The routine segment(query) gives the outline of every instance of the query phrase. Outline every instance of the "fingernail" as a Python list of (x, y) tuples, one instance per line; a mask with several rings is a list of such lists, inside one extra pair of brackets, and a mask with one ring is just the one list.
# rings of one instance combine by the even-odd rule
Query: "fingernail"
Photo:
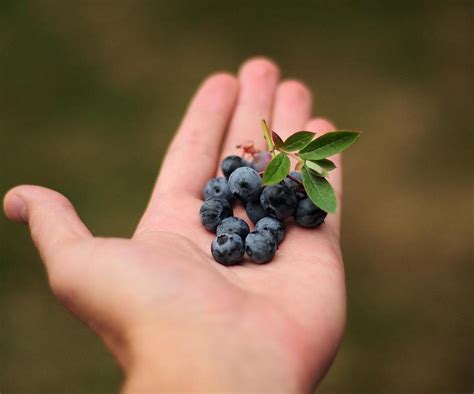
[(28, 215), (25, 202), (24, 201), (19, 195), (15, 194), (13, 194), (10, 198), (10, 203), (13, 207), (14, 213), (15, 211), (15, 217), (20, 221), (24, 223), (28, 223)]

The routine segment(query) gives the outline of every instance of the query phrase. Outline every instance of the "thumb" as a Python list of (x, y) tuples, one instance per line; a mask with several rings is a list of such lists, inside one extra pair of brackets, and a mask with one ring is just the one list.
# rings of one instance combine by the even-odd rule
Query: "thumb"
[(74, 208), (67, 198), (59, 193), (49, 189), (38, 186), (22, 185), (12, 189), (5, 195), (4, 202), (4, 210), (8, 218), (15, 222), (28, 223), (32, 238), (42, 257), (46, 264), (53, 255), (65, 242), (77, 240), (93, 236), (78, 216)]

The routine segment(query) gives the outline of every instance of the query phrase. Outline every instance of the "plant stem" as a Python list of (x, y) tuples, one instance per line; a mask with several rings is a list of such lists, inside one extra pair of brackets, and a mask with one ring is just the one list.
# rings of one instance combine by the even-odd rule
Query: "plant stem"
[(284, 153), (285, 153), (289, 156), (294, 158), (295, 159), (299, 161), (303, 161), (302, 160), (298, 155), (284, 151)]
[(292, 176), (289, 174), (288, 173), (287, 177), (292, 180), (298, 184), (302, 187), (304, 188), (304, 186), (302, 182), (296, 178)]
[(267, 144), (269, 152), (270, 152), (272, 157), (275, 157), (275, 147), (273, 143), (269, 129), (267, 124), (265, 120), (263, 119), (262, 118), (261, 124), (263, 131), (264, 134), (264, 138)]

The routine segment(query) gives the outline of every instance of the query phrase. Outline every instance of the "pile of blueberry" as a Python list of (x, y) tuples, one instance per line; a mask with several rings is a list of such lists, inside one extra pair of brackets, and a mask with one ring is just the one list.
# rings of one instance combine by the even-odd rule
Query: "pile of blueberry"
[[(203, 194), (204, 201), (200, 210), (200, 216), (201, 222), (206, 229), (217, 234), (211, 245), (211, 252), (215, 260), (224, 265), (233, 265), (241, 262), (245, 251), (253, 262), (260, 264), (268, 262), (272, 259), (285, 234), (284, 220), (293, 216), (296, 223), (304, 227), (317, 227), (323, 223), (327, 213), (314, 205), (312, 201), (308, 198), (302, 185), (301, 174), (294, 171), (279, 184), (264, 186), (259, 171), (261, 172), (271, 158), (269, 152), (259, 152), (253, 159), (251, 163), (239, 156), (228, 156), (221, 162), (221, 168), (225, 177), (212, 178), (205, 187)], [(249, 226), (243, 219), (233, 216), (232, 202), (239, 200), (245, 207), (247, 215), (255, 225), (254, 231), (250, 231)]]

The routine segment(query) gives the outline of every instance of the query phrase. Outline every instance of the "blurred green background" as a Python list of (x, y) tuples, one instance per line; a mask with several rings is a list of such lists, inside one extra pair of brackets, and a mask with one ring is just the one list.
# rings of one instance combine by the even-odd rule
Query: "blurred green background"
[[(349, 304), (347, 333), (333, 367), (320, 387), (319, 393), (358, 392), (396, 393), (473, 392), (472, 368), (471, 207), (472, 99), (470, 22), (473, 9), (468, 1), (258, 1), (69, 1), (1, 0), (0, 9), (0, 193), (19, 183), (39, 184), (59, 190), (71, 199), (85, 221), (97, 235), (130, 236), (143, 210), (166, 147), (195, 88), (206, 75), (216, 70), (235, 70), (246, 57), (264, 54), (280, 63), (284, 76), (304, 79), (316, 95), (315, 112), (334, 120), (339, 127), (365, 131), (358, 145), (345, 155), (345, 197), (342, 240), (346, 263)], [(45, 276), (25, 228), (8, 222), (0, 216), (0, 384), (1, 393), (101, 393), (117, 391), (121, 374), (97, 338), (65, 311), (49, 293)]]

